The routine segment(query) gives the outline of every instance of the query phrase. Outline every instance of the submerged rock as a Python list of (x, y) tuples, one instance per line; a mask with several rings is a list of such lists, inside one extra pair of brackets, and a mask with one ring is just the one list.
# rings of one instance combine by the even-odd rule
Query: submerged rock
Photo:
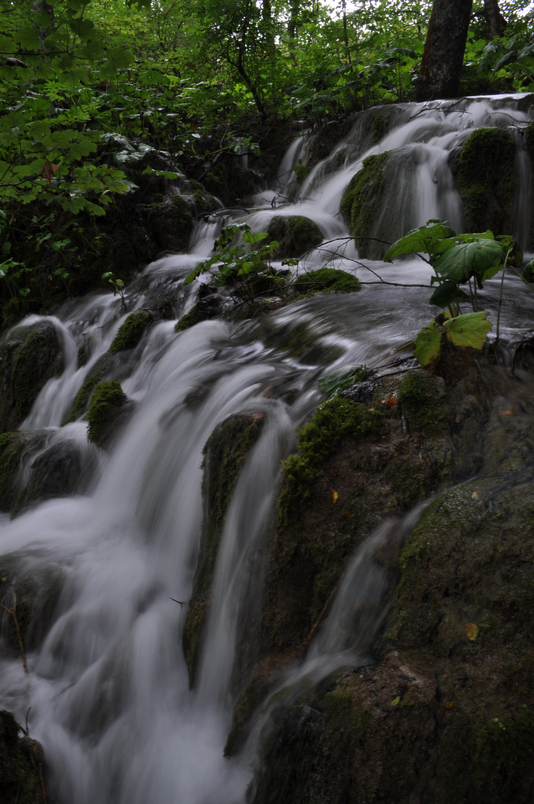
[(0, 710), (0, 787), (3, 804), (41, 804), (44, 800), (44, 753), (40, 744), (28, 736), (18, 737), (22, 730), (12, 713), (5, 710)]
[(29, 326), (21, 326), (9, 331), (0, 343), (0, 433), (14, 429), (20, 425), (30, 412), (39, 393), (48, 380), (61, 374), (64, 367), (63, 351), (55, 327), (49, 321), (41, 321)]

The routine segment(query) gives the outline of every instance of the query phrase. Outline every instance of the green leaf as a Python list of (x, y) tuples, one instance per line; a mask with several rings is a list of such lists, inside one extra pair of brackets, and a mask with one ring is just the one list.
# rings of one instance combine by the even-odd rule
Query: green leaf
[(434, 267), (437, 272), (451, 281), (457, 284), (468, 280), (470, 276), (477, 275), (480, 279), (488, 269), (499, 265), (507, 250), (504, 245), (496, 241), (480, 237), (473, 241), (461, 243), (449, 249), (436, 260)]
[(419, 332), (416, 338), (416, 345), (414, 351), (414, 356), (422, 366), (429, 366), (438, 360), (440, 354), (442, 333), (438, 328), (437, 322), (433, 320), (423, 329)]
[(527, 282), (532, 283), (534, 282), (534, 259), (531, 259), (526, 265), (523, 271), (523, 277)]
[(469, 348), (477, 350), (481, 349), (488, 333), (492, 326), (491, 322), (485, 320), (487, 313), (486, 311), (470, 313), (455, 317), (443, 322), (447, 332), (447, 337), (449, 341), (459, 348)]
[(448, 280), (438, 286), (428, 301), (432, 304), (442, 308), (446, 307), (454, 302), (461, 301), (470, 301), (470, 297), (453, 282)]
[(424, 253), (433, 254), (440, 241), (449, 238), (454, 237), (455, 232), (442, 221), (430, 220), (425, 225), (411, 231), (406, 235), (398, 240), (389, 248), (384, 257), (384, 261), (391, 261), (393, 257), (408, 254)]

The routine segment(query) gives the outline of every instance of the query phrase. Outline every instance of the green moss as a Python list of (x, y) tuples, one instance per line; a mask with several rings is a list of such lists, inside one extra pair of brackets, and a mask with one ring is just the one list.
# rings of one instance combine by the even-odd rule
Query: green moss
[(347, 272), (338, 269), (322, 268), (320, 269), (308, 272), (297, 279), (294, 286), (297, 291), (301, 293), (330, 291), (335, 292), (354, 292), (360, 290), (361, 286), (359, 280), (355, 277)]
[(138, 345), (147, 327), (153, 318), (148, 311), (140, 310), (128, 316), (119, 329), (113, 340), (109, 350), (111, 354), (127, 349), (131, 349)]
[(75, 421), (78, 417), (85, 409), (92, 393), (97, 384), (100, 383), (104, 375), (104, 370), (98, 370), (87, 377), (77, 393), (72, 409), (62, 422), (62, 426)]
[(365, 238), (371, 236), (375, 220), (381, 205), (385, 187), (385, 170), (391, 152), (384, 153), (367, 157), (364, 161), (361, 169), (351, 180), (342, 198), (340, 209), (349, 227), (349, 232), (355, 239), (360, 257), (370, 257), (373, 252), (369, 243)]
[(98, 384), (95, 388), (87, 414), (88, 426), (88, 439), (101, 447), (107, 439), (112, 428), (127, 402), (127, 398), (119, 382), (115, 381), (108, 381)]
[(231, 729), (227, 739), (224, 751), (224, 755), (227, 757), (235, 756), (242, 748), (248, 735), (250, 728), (250, 722), (253, 715), (267, 695), (272, 685), (269, 681), (261, 677), (252, 680), (245, 689), (240, 696), (234, 710)]
[(280, 246), (277, 252), (277, 258), (298, 258), (311, 249), (316, 247), (323, 241), (323, 237), (317, 225), (311, 220), (303, 216), (274, 216), (271, 220), (267, 231), (270, 239), (279, 242)]
[(194, 580), (192, 597), (188, 609), (183, 635), (184, 653), (189, 670), (191, 684), (193, 685), (201, 647), (202, 629), (209, 611), (211, 588), (219, 546), (227, 510), (241, 467), (260, 434), (264, 419), (260, 418), (252, 418), (245, 414), (238, 414), (229, 418), (216, 427), (206, 444), (204, 450), (205, 459), (204, 466), (203, 493), (207, 512), (199, 561)]
[(220, 309), (220, 304), (218, 299), (214, 296), (207, 296), (196, 303), (190, 311), (179, 319), (175, 326), (175, 332), (181, 332), (203, 321), (215, 318), (219, 315)]
[(389, 127), (389, 121), (387, 117), (383, 114), (379, 113), (373, 118), (372, 127), (372, 135), (371, 144), (375, 145), (388, 133)]
[(482, 232), (489, 228), (496, 234), (507, 234), (512, 232), (514, 227), (514, 208), (515, 162), (516, 145), (512, 136), (507, 130), (498, 128), (482, 128), (473, 132), (464, 143), (460, 157), (456, 179), (457, 188), (464, 206), (465, 220), (464, 227), (466, 231)]
[(308, 497), (325, 461), (334, 453), (343, 439), (348, 436), (357, 437), (377, 435), (382, 427), (383, 415), (381, 411), (373, 410), (344, 398), (338, 397), (320, 407), (307, 425), (300, 430), (298, 441), (298, 451), (283, 462), (283, 487), (278, 502), (278, 517), (280, 525), (286, 525), (299, 517), (300, 507)]
[(417, 370), (406, 373), (398, 389), (397, 397), (409, 422), (428, 435), (438, 435), (444, 432), (446, 427), (445, 406), (446, 398), (443, 387), (443, 381), (423, 370)]

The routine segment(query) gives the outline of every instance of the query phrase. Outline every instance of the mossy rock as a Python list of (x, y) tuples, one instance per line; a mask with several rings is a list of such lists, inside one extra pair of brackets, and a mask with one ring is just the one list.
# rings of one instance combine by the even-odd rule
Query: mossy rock
[[(16, 596), (16, 616), (25, 652), (34, 649), (40, 645), (48, 632), (56, 614), (65, 578), (63, 570), (54, 564), (30, 565), (20, 553), (11, 553), (0, 557), (0, 603), (9, 609), (13, 608), (14, 596)], [(20, 655), (20, 648), (14, 618), (3, 609), (0, 612), (0, 622), (9, 646), (13, 653)]]
[(46, 442), (48, 434), (44, 431), (13, 431), (0, 435), (0, 511), (10, 513), (15, 508), (22, 489), (20, 481), (21, 470), (25, 460), (30, 460), (32, 453), (38, 452)]
[(423, 370), (414, 370), (405, 374), (398, 388), (397, 398), (412, 425), (426, 435), (438, 435), (444, 433), (447, 427), (446, 415), (447, 407), (447, 398), (444, 383), (442, 379), (434, 376)]
[[(79, 445), (71, 439), (53, 444), (45, 449), (49, 435), (47, 431), (14, 431), (0, 435), (0, 510), (16, 515), (22, 512), (35, 503), (44, 500), (73, 494), (82, 490), (92, 470), (93, 466), (91, 462), (83, 461)], [(30, 466), (29, 477), (23, 484), (23, 466)], [(36, 453), (36, 458), (31, 460)]]
[(311, 220), (303, 216), (283, 216), (277, 215), (272, 218), (267, 229), (270, 241), (277, 241), (280, 245), (276, 254), (276, 258), (300, 258), (308, 251), (318, 246), (324, 239), (317, 225)]
[(173, 195), (165, 198), (162, 204), (153, 209), (149, 219), (153, 236), (160, 251), (175, 252), (186, 251), (190, 236), (193, 229), (194, 219), (192, 209), (192, 204), (180, 195)]
[(220, 315), (220, 299), (213, 294), (201, 299), (193, 306), (191, 310), (180, 318), (175, 325), (175, 332), (181, 332), (195, 325), (200, 322), (213, 319)]
[(127, 349), (133, 349), (138, 345), (146, 329), (152, 320), (151, 314), (145, 310), (140, 310), (129, 315), (119, 329), (112, 342), (109, 350), (111, 354)]
[(349, 232), (354, 237), (360, 258), (378, 258), (383, 256), (387, 247), (367, 239), (373, 236), (375, 232), (374, 225), (380, 214), (386, 187), (388, 162), (390, 158), (391, 152), (386, 152), (368, 157), (363, 161), (363, 166), (352, 178), (341, 200), (340, 210), (349, 228)]
[(483, 232), (489, 228), (495, 234), (511, 234), (514, 230), (515, 157), (516, 151), (515, 140), (506, 129), (496, 128), (481, 128), (473, 132), (466, 140), (461, 151), (456, 174), (456, 185), (464, 206), (464, 230), (470, 232)]
[(44, 755), (42, 747), (37, 741), (26, 736), (18, 737), (22, 730), (12, 713), (5, 710), (0, 710), (0, 787), (3, 804), (41, 804), (43, 800), (43, 790), (41, 776), (44, 770)]
[(51, 323), (45, 321), (26, 327), (21, 327), (11, 330), (0, 343), (0, 433), (12, 430), (19, 426), (29, 414), (38, 395), (48, 380), (61, 374), (64, 367), (64, 361), (62, 349), (55, 327)]
[(87, 414), (88, 428), (88, 440), (102, 448), (107, 448), (131, 412), (131, 404), (118, 381), (105, 381), (95, 386)]
[(337, 269), (323, 268), (312, 271), (310, 271), (298, 277), (294, 284), (295, 289), (300, 293), (314, 293), (327, 291), (348, 293), (360, 290), (361, 284), (357, 278), (345, 271)]
[(183, 641), (184, 653), (189, 670), (190, 682), (193, 687), (201, 648), (202, 631), (209, 611), (212, 584), (220, 541), (224, 526), (226, 514), (239, 473), (247, 457), (260, 435), (264, 420), (244, 414), (236, 414), (217, 426), (208, 440), (204, 449), (205, 459), (204, 463), (203, 494), (207, 511), (203, 531), (200, 555), (194, 580), (192, 597), (189, 606), (183, 633)]

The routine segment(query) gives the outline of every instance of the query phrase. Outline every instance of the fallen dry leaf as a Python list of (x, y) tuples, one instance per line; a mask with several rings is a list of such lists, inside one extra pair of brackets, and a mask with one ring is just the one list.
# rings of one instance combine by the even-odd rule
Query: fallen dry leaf
[(446, 702), (445, 703), (445, 707), (448, 711), (449, 710), (453, 708), (453, 701), (448, 701)]
[(57, 165), (53, 165), (49, 160), (46, 160), (40, 172), (40, 175), (43, 175), (46, 179), (48, 183), (51, 183), (51, 179), (53, 178), (54, 174), (59, 168)]
[(335, 489), (331, 489), (330, 495), (332, 504), (333, 503), (336, 503), (338, 499), (338, 493)]
[(478, 635), (479, 631), (478, 626), (474, 623), (469, 622), (466, 626), (466, 635), (470, 641), (475, 641)]

